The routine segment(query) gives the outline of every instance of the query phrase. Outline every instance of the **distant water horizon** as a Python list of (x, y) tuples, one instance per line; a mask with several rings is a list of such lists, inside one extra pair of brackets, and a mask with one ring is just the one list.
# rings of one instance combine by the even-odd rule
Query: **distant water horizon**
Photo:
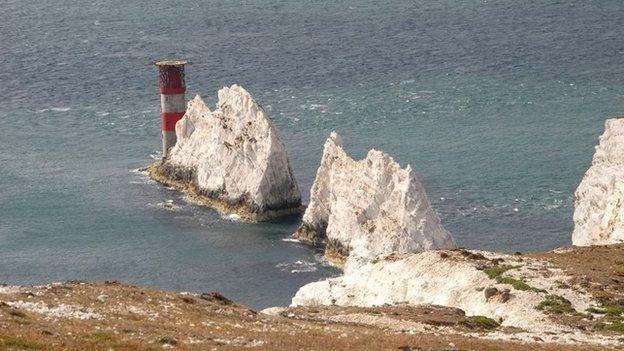
[(236, 83), (246, 88), (271, 116), (286, 145), (306, 204), (325, 140), (333, 129), (341, 135), (348, 154), (361, 159), (371, 147), (385, 151), (404, 167), (410, 164), (425, 186), (430, 202), (461, 247), (508, 252), (546, 250), (571, 244), (574, 191), (588, 167), (606, 119), (624, 114), (624, 4), (620, 1), (546, 1), (529, 4), (508, 0), (489, 2), (472, 0), (412, 1), (336, 1), (328, 3), (264, 0), (254, 2), (88, 1), (51, 0), (42, 3), (9, 0), (4, 3), (0, 26), (2, 36), (0, 114), (4, 130), (0, 140), (0, 283), (37, 284), (69, 280), (113, 280), (183, 291), (219, 291), (230, 298), (257, 308), (288, 304), (299, 286), (340, 273), (322, 261), (318, 250), (287, 240), (298, 225), (299, 217), (268, 223), (248, 224), (224, 219), (213, 210), (190, 205), (180, 193), (155, 184), (137, 170), (160, 156), (160, 124), (156, 69), (150, 63), (161, 58), (187, 58), (187, 101), (198, 93), (213, 106), (219, 88)]

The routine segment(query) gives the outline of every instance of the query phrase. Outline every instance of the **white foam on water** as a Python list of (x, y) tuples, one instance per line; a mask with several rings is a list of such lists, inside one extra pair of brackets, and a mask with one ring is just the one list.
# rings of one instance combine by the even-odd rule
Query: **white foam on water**
[(318, 270), (316, 262), (312, 262), (303, 260), (298, 260), (294, 262), (283, 262), (274, 266), (282, 271), (290, 271), (291, 274), (304, 273), (314, 272)]
[(543, 206), (543, 209), (549, 211), (547, 210), (552, 210), (557, 209), (561, 207), (562, 207), (563, 203), (562, 201), (557, 200), (556, 199), (554, 204), (552, 204)]
[(151, 184), (156, 182), (150, 178), (148, 174), (148, 171), (144, 168), (138, 168), (136, 169), (131, 169), (129, 172), (134, 175), (129, 182), (129, 184)]
[(132, 169), (131, 168), (130, 173), (143, 175), (147, 175), (148, 173), (147, 169), (146, 169), (142, 167), (140, 168)]
[(179, 210), (180, 208), (180, 206), (174, 203), (175, 202), (171, 199), (167, 199), (162, 202), (158, 203), (157, 205), (162, 207), (168, 210), (172, 211)]
[(50, 108), (46, 108), (42, 109), (36, 111), (36, 113), (44, 113), (49, 111), (58, 112), (65, 112), (71, 110), (71, 108), (69, 107), (54, 107)]
[(304, 273), (313, 272), (317, 270), (317, 268), (315, 267), (311, 267), (309, 268), (299, 269), (295, 269), (291, 270), (291, 273), (295, 274), (298, 273)]
[(234, 222), (238, 222), (241, 221), (241, 216), (237, 214), (231, 214), (227, 215), (224, 215), (223, 218)]

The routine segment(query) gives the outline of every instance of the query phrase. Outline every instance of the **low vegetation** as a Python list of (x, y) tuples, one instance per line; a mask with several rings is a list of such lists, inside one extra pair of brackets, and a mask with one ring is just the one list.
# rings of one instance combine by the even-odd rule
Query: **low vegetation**
[(465, 318), (460, 324), (470, 329), (477, 330), (492, 330), (497, 328), (501, 325), (493, 319), (483, 316), (478, 315), (476, 316), (470, 316)]
[(158, 342), (162, 344), (177, 345), (178, 343), (178, 342), (175, 338), (168, 336), (164, 336), (160, 338), (159, 337)]
[(590, 313), (604, 315), (603, 318), (605, 322), (603, 325), (603, 330), (613, 332), (624, 334), (624, 305), (617, 302), (604, 302), (599, 308), (592, 307), (585, 310)]
[(519, 268), (521, 266), (505, 265), (498, 265), (490, 267), (484, 269), (483, 272), (487, 274), (489, 278), (496, 280), (499, 284), (507, 284), (512, 285), (513, 288), (517, 290), (527, 291), (542, 292), (546, 292), (545, 290), (539, 289), (531, 286), (527, 284), (527, 283), (520, 279), (507, 276), (503, 276), (504, 273), (510, 270)]
[(604, 330), (618, 333), (623, 334), (624, 334), (624, 323), (622, 322), (614, 322), (610, 324), (605, 324), (603, 328)]
[(489, 278), (493, 279), (497, 279), (501, 277), (503, 273), (504, 273), (512, 269), (515, 269), (520, 267), (521, 266), (505, 265), (496, 265), (498, 266), (489, 267), (483, 270), (483, 272), (487, 274)]
[(624, 306), (619, 304), (607, 304), (603, 306), (603, 307), (607, 316), (615, 318), (622, 318), (624, 314)]
[(469, 259), (476, 260), (486, 260), (487, 258), (481, 254), (479, 253), (477, 253), (471, 252), (463, 248), (459, 248), (454, 250), (454, 251), (458, 251), (461, 255)]
[(46, 346), (38, 342), (28, 340), (23, 338), (5, 335), (0, 334), (0, 345), (11, 349), (12, 348), (27, 350), (37, 350), (42, 349)]
[(543, 301), (538, 304), (535, 308), (546, 313), (554, 314), (559, 315), (570, 315), (579, 313), (572, 307), (571, 302), (565, 298), (557, 295), (547, 295)]

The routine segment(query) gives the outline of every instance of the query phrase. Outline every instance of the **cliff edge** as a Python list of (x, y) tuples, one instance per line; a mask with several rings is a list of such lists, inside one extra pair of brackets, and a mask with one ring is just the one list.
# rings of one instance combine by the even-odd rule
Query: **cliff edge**
[[(332, 305), (267, 309), (260, 313), (226, 298), (218, 293), (197, 293), (165, 291), (113, 282), (97, 283), (72, 282), (33, 286), (8, 286), (0, 284), (0, 350), (155, 350), (162, 349), (187, 350), (363, 350), (438, 350), (442, 351), (491, 350), (521, 351), (526, 350), (560, 351), (567, 350), (621, 350), (624, 338), (624, 273), (624, 245), (578, 247), (552, 252), (499, 257), (508, 260), (497, 264), (521, 265), (527, 260), (526, 266), (499, 272), (501, 281), (508, 281), (510, 277), (528, 276), (526, 283), (562, 295), (558, 298), (544, 296), (538, 306), (546, 318), (538, 323), (545, 329), (509, 327), (511, 321), (488, 318), (475, 313), (486, 313), (470, 305), (465, 310), (428, 304), (413, 306), (403, 303), (366, 307)], [(453, 295), (471, 297), (477, 301), (489, 299), (498, 314), (504, 316), (506, 308), (515, 308), (524, 298), (524, 290), (508, 287), (512, 292), (488, 290), (488, 276), (471, 272), (469, 264), (481, 265), (486, 273), (494, 274), (495, 257), (463, 250), (422, 252), (422, 257), (410, 259), (432, 262), (431, 269), (436, 270), (436, 266), (457, 265), (460, 269), (455, 275), (457, 282), (449, 286), (450, 292), (442, 292), (439, 303)], [(465, 279), (481, 282), (483, 290), (456, 290), (466, 269), (470, 273)], [(434, 290), (439, 279), (432, 280), (430, 288), (424, 285), (428, 277), (415, 278), (408, 295), (419, 289)], [(553, 291), (548, 282), (539, 281), (550, 272), (560, 279)], [(591, 295), (588, 308), (586, 302), (574, 298), (577, 289)], [(376, 263), (390, 268), (400, 257), (387, 257)], [(533, 315), (532, 298), (518, 314)], [(544, 269), (532, 271), (534, 259), (544, 263)], [(206, 289), (219, 282), (205, 281)], [(570, 297), (570, 306), (564, 301), (565, 296)], [(355, 297), (360, 298), (368, 293), (363, 292)], [(368, 279), (379, 279), (379, 274)], [(509, 307), (502, 303), (507, 298)]]
[(572, 239), (574, 245), (581, 246), (615, 244), (624, 242), (624, 118), (615, 118), (606, 120), (604, 131), (596, 148), (591, 167), (586, 172), (583, 179), (575, 193), (574, 229)]
[(566, 248), (544, 253), (524, 255), (519, 253), (511, 255), (461, 249), (428, 251), (416, 253), (382, 255), (371, 261), (357, 261), (350, 256), (342, 276), (311, 283), (300, 288), (292, 300), (291, 308), (302, 306), (309, 308), (323, 306), (330, 308), (345, 307), (372, 308), (385, 306), (414, 307), (434, 305), (460, 309), (470, 316), (480, 316), (490, 319), (500, 326), (514, 331), (514, 338), (527, 341), (536, 340), (551, 342), (606, 344), (621, 344), (617, 336), (613, 338), (606, 335), (624, 333), (624, 312), (621, 286), (624, 282), (616, 277), (624, 271), (616, 263), (623, 259), (622, 244), (587, 248)]

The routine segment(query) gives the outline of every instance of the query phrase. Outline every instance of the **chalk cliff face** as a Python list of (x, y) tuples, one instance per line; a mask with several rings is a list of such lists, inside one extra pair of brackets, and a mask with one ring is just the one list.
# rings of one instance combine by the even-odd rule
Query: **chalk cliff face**
[(573, 244), (578, 246), (601, 245), (620, 243), (624, 242), (624, 118), (606, 120), (605, 131), (601, 137), (596, 149), (591, 166), (585, 174), (575, 193), (574, 231), (572, 237)]
[(522, 257), (477, 251), (457, 250), (442, 250), (398, 255), (394, 254), (380, 256), (371, 261), (357, 260), (351, 257), (347, 262), (344, 275), (308, 284), (300, 288), (292, 300), (292, 306), (336, 305), (341, 306), (361, 306), (365, 307), (400, 304), (432, 304), (460, 308), (468, 315), (481, 315), (502, 321), (502, 325), (519, 327), (528, 330), (556, 330), (557, 326), (540, 311), (539, 304), (550, 296), (558, 296), (569, 300), (573, 308), (582, 311), (594, 303), (590, 295), (562, 286), (561, 282), (570, 280), (561, 269), (553, 267), (548, 263)]
[(176, 125), (177, 143), (170, 153), (170, 157), (156, 167), (152, 167), (151, 174), (156, 180), (188, 190), (198, 202), (212, 206), (227, 214), (236, 214), (247, 220), (266, 220), (280, 215), (300, 211), (301, 202), (300, 192), (291, 168), (285, 147), (272, 122), (262, 108), (257, 104), (246, 90), (237, 85), (221, 89), (218, 93), (218, 102), (215, 110), (211, 112), (199, 95), (189, 102), (186, 114)]
[(326, 255), (344, 259), (351, 254), (361, 257), (371, 258), (377, 255), (392, 252), (407, 252), (454, 247), (453, 238), (443, 227), (438, 216), (430, 206), (424, 189), (410, 167), (403, 169), (388, 155), (378, 150), (371, 150), (365, 159), (358, 161), (351, 159), (342, 148), (340, 137), (333, 131), (325, 144), (321, 163), (311, 190), (311, 201), (304, 215), (302, 225), (294, 235), (295, 239), (315, 243), (326, 243)]

